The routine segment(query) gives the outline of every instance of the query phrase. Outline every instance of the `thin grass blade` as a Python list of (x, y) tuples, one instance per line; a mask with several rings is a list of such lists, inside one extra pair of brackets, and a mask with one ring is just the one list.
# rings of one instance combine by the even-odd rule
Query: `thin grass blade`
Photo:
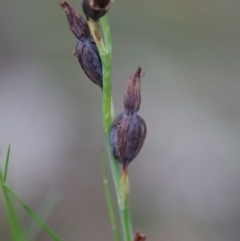
[(10, 187), (5, 184), (5, 186), (7, 190), (16, 200), (25, 210), (43, 229), (53, 240), (57, 241), (61, 241), (61, 239), (52, 231), (38, 215), (29, 207), (24, 203)]
[(3, 193), (3, 196), (7, 212), (7, 216), (9, 221), (10, 232), (11, 234), (12, 240), (17, 241), (23, 241), (25, 240), (23, 236), (21, 228), (16, 212), (8, 194), (6, 187), (4, 181), (3, 183), (4, 177), (2, 172), (0, 169), (0, 181)]
[[(56, 208), (58, 204), (61, 199), (61, 197), (60, 193), (52, 192), (54, 191), (49, 191), (42, 202), (40, 206), (36, 212), (37, 215), (41, 214), (41, 216), (42, 220), (46, 223), (47, 220), (49, 219)], [(40, 225), (33, 220), (31, 219), (25, 226), (23, 230), (27, 241), (32, 241), (37, 240), (42, 231), (42, 229)]]
[(7, 178), (8, 168), (10, 153), (10, 148), (11, 150), (10, 144), (8, 147), (6, 159), (5, 161), (5, 165), (3, 177), (3, 183), (5, 183)]

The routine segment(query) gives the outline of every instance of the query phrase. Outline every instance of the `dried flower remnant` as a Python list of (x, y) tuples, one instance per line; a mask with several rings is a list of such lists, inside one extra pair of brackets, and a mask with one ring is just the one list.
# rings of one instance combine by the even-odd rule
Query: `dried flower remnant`
[(91, 35), (90, 30), (86, 21), (79, 13), (74, 10), (67, 1), (63, 1), (60, 5), (64, 11), (68, 20), (69, 24), (69, 26), (71, 30), (78, 40), (85, 40), (85, 39), (90, 37)]
[(87, 17), (89, 17), (94, 20), (98, 20), (98, 19), (106, 14), (109, 9), (111, 0), (83, 0), (82, 6), (83, 8), (83, 10)]
[(66, 15), (68, 20), (70, 29), (79, 41), (76, 47), (74, 54), (77, 58), (83, 70), (92, 82), (96, 84), (102, 88), (102, 64), (99, 52), (90, 32), (88, 25), (85, 19), (79, 15), (79, 13), (72, 8), (67, 1), (60, 4)]
[(140, 232), (140, 231), (139, 229), (136, 233), (133, 241), (145, 241), (146, 240), (146, 236)]
[(140, 89), (140, 85), (141, 79), (143, 75), (141, 75), (141, 68), (138, 68), (130, 77), (128, 83), (124, 100), (124, 107), (125, 109), (123, 113), (116, 117), (112, 125), (111, 132), (111, 143), (114, 157), (122, 164), (123, 172), (124, 176), (128, 175), (127, 174), (127, 167), (130, 162), (137, 156), (143, 145), (146, 135), (147, 129), (145, 121), (137, 113), (139, 109), (141, 101)]

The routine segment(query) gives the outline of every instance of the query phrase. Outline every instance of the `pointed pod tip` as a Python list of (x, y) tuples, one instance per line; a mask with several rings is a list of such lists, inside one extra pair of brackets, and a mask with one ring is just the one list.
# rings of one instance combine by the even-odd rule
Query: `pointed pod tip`
[(138, 230), (135, 235), (134, 238), (134, 240), (132, 241), (145, 241), (146, 240), (146, 236), (142, 233), (141, 234), (140, 230)]
[(130, 75), (128, 82), (124, 99), (124, 104), (125, 110), (129, 112), (134, 113), (138, 112), (138, 111), (140, 107), (141, 99), (140, 88), (141, 82), (141, 78), (144, 76), (145, 72), (142, 73), (142, 69), (143, 68), (139, 67)]
[(62, 1), (64, 2), (60, 2), (59, 4), (62, 8), (66, 6), (69, 6), (69, 3), (66, 1)]
[(145, 71), (142, 72), (142, 68), (139, 66), (136, 71), (133, 72), (133, 75), (138, 78), (140, 79), (141, 78), (145, 75)]
[(141, 70), (142, 70), (140, 66), (139, 65), (137, 71), (136, 69), (136, 74), (139, 74), (137, 75), (141, 74)]

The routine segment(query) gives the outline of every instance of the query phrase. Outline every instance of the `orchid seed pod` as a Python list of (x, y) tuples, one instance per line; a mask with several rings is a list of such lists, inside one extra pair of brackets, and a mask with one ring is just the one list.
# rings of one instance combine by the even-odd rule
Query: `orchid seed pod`
[(129, 79), (124, 100), (124, 107), (125, 109), (123, 113), (116, 117), (112, 125), (111, 132), (111, 143), (114, 157), (121, 163), (123, 168), (123, 172), (126, 173), (128, 164), (137, 156), (141, 149), (143, 145), (146, 135), (147, 129), (145, 121), (137, 113), (140, 107), (141, 100), (140, 89), (141, 80), (143, 73), (141, 76), (141, 68), (139, 68), (133, 72)]
[(87, 40), (85, 41), (79, 41), (76, 47), (75, 57), (76, 56), (77, 57), (80, 64), (85, 73), (93, 83), (97, 84), (98, 86), (102, 88), (102, 65), (98, 50), (96, 45), (94, 41), (92, 40)]
[(83, 8), (83, 10), (87, 17), (89, 17), (94, 20), (98, 20), (98, 19), (106, 14), (109, 9), (111, 0), (83, 0), (82, 6)]
[(102, 64), (98, 49), (96, 45), (92, 36), (86, 20), (77, 12), (71, 7), (67, 1), (65, 1), (60, 4), (65, 13), (67, 17), (70, 29), (79, 41), (77, 44), (74, 54), (77, 58), (82, 68), (85, 73), (93, 83), (97, 84), (98, 86), (102, 88)]

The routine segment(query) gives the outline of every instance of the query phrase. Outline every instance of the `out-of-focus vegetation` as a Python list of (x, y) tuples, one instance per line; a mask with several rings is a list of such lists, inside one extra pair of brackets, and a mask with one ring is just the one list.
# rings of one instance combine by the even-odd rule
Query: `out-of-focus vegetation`
[[(240, 14), (240, 2), (235, 0), (223, 1), (202, 1), (114, 0), (109, 13), (109, 19), (113, 36), (113, 96), (117, 114), (123, 110), (123, 96), (128, 76), (139, 65), (147, 72), (142, 82), (142, 101), (140, 113), (147, 123), (148, 132), (145, 144), (140, 154), (129, 167), (129, 173), (131, 185), (131, 205), (134, 228), (140, 227), (149, 240), (193, 241), (238, 241), (240, 237), (239, 225), (240, 215), (239, 167), (240, 153), (240, 38), (239, 28)], [(111, 240), (112, 236), (102, 184), (100, 151), (105, 145), (102, 127), (100, 90), (89, 81), (83, 73), (77, 61), (71, 54), (77, 42), (69, 29), (64, 15), (56, 0), (52, 1), (9, 0), (1, 2), (0, 27), (0, 160), (4, 161), (7, 145), (11, 143), (12, 149), (8, 179), (11, 185), (31, 208), (37, 209), (50, 189), (60, 191), (63, 195), (48, 223), (64, 240)], [(0, 233), (1, 241), (9, 241), (9, 231), (1, 197), (0, 202)], [(19, 213), (23, 223), (29, 222), (29, 218), (20, 208)], [(81, 12), (81, 1), (71, 0), (71, 4)], [(46, 235), (42, 234), (38, 240), (51, 240)]]

